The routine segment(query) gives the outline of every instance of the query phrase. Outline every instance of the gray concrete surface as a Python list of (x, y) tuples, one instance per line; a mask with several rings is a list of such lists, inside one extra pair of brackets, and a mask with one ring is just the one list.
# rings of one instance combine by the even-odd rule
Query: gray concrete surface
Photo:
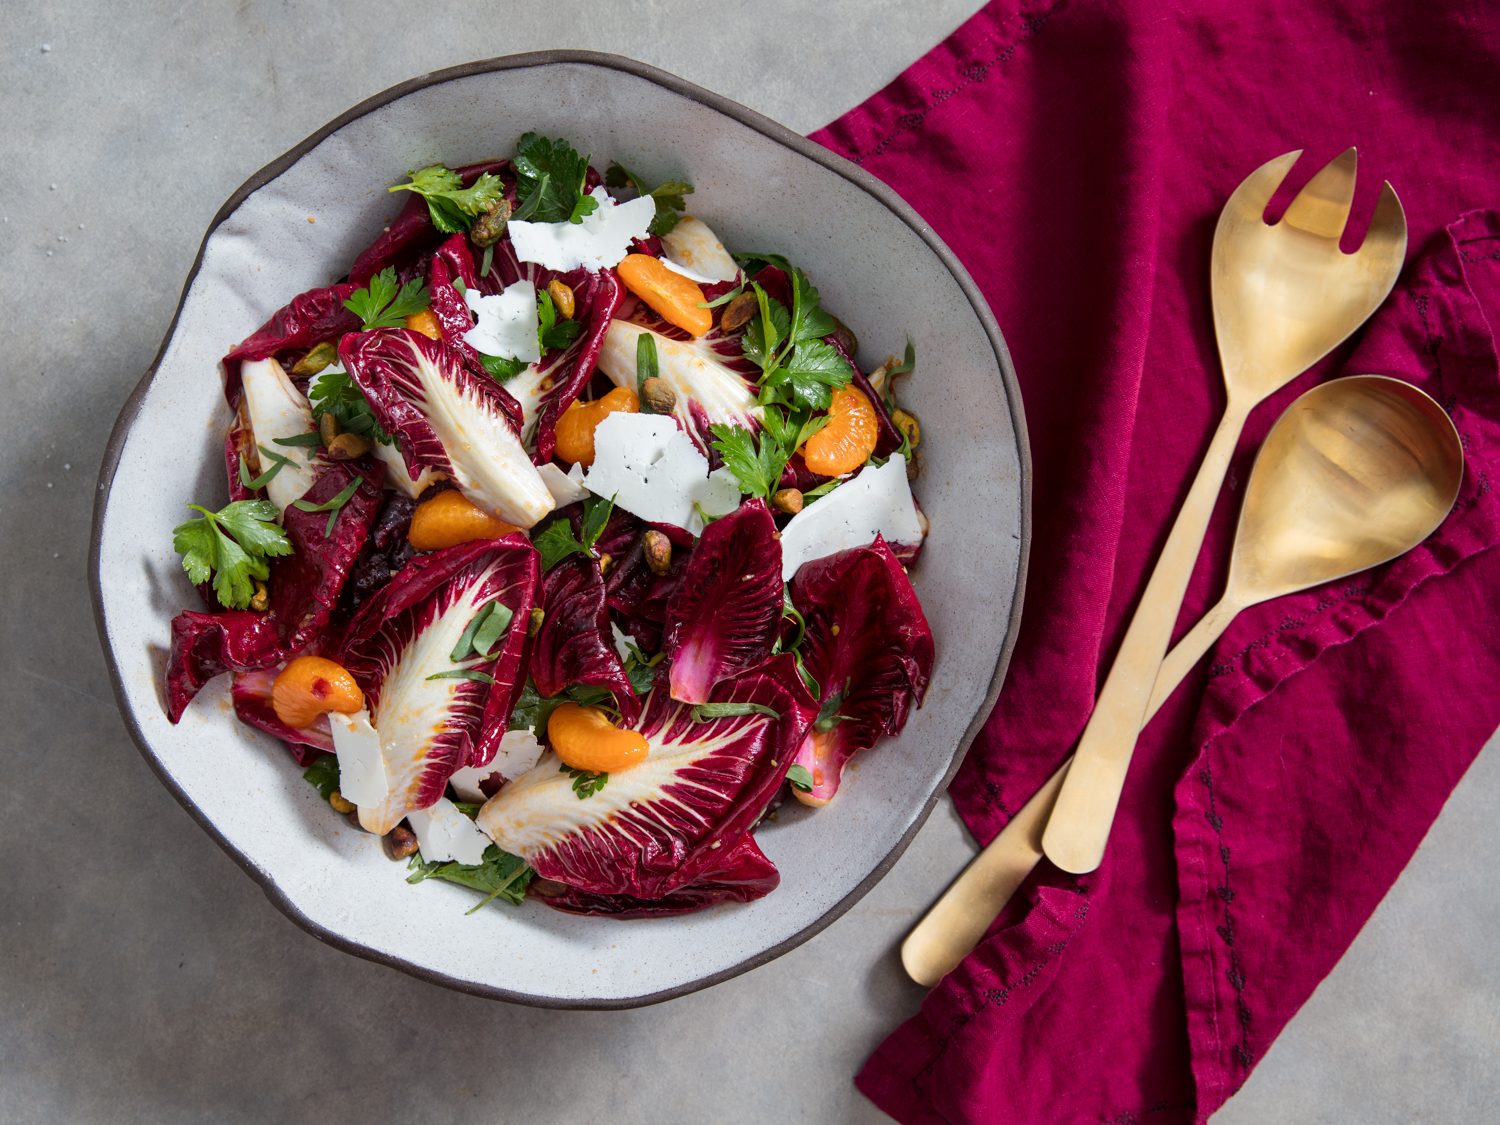
[[(555, 1013), (511, 1007), (447, 992), (323, 947), (280, 916), (161, 789), (131, 746), (111, 700), (86, 595), (86, 548), (95, 471), (114, 413), (157, 347), (207, 220), (243, 177), (355, 101), (414, 74), (477, 57), (563, 45), (630, 53), (725, 93), (805, 131), (867, 96), (977, 8), (977, 0), (834, 0), (726, 5), (667, 0), (561, 4), (198, 3), (12, 0), (0, 45), (0, 280), (5, 398), (0, 421), (0, 846), (0, 1122), (378, 1121), (869, 1122), (885, 1119), (854, 1091), (849, 1077), (885, 1031), (917, 1008), (921, 994), (902, 979), (892, 951), (910, 921), (969, 853), (968, 840), (945, 804), (890, 876), (843, 920), (782, 960), (705, 993), (634, 1013)], [(1417, 860), (1352, 949), (1218, 1122), (1459, 1122), (1493, 1120), (1500, 1089), (1494, 1061), (1500, 1038), (1500, 897), (1492, 810), (1500, 807), (1500, 766), (1492, 747), (1461, 786)]]

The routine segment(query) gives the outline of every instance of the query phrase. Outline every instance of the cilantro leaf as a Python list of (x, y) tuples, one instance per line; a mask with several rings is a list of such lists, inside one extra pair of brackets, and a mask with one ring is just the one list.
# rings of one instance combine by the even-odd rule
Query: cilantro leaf
[(519, 141), (513, 165), (517, 175), (516, 193), (520, 205), (512, 217), (513, 221), (522, 219), (541, 222), (579, 222), (597, 207), (597, 201), (585, 196), (584, 185), (588, 170), (588, 159), (580, 154), (564, 139), (551, 140), (534, 132), (527, 132)]
[[(345, 371), (326, 371), (314, 379), (309, 388), (309, 403), (316, 419), (327, 413), (332, 413), (341, 431), (368, 437), (382, 444), (396, 445), (395, 438), (381, 427), (364, 393)], [(290, 444), (284, 439), (275, 439), (276, 444)]]
[(202, 515), (178, 526), (173, 533), (174, 549), (183, 555), (183, 567), (192, 582), (200, 584), (212, 578), (213, 589), (221, 604), (232, 609), (246, 609), (254, 593), (254, 580), (264, 581), (269, 575), (268, 558), (291, 554), (292, 546), (281, 527), (275, 522), (278, 512), (274, 504), (263, 499), (232, 502), (216, 513), (194, 503), (188, 506)]
[(428, 308), (429, 299), (425, 283), (420, 277), (411, 279), (399, 288), (394, 267), (388, 267), (371, 278), (366, 288), (357, 290), (343, 302), (344, 307), (362, 319), (362, 330), (384, 327), (403, 328), (405, 318)]
[(497, 176), (487, 172), (481, 175), (466, 189), (458, 173), (438, 163), (409, 173), (409, 182), (392, 186), (388, 191), (412, 191), (424, 198), (428, 206), (430, 218), (439, 231), (446, 234), (467, 232), (473, 224), (475, 218), (491, 204), (503, 197), (503, 184)]
[(657, 208), (648, 232), (655, 235), (663, 235), (675, 228), (685, 209), (685, 196), (694, 192), (693, 184), (682, 181), (667, 181), (648, 191), (641, 179), (620, 163), (612, 162), (605, 173), (605, 185), (612, 188), (633, 188), (637, 195), (651, 197)]

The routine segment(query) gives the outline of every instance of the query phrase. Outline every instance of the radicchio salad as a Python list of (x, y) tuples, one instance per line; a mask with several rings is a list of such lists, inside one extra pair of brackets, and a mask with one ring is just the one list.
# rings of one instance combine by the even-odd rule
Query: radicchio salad
[(568, 142), (526, 133), (511, 159), (411, 172), (405, 205), (340, 282), (297, 295), (222, 360), (231, 421), (222, 447), (230, 502), (176, 527), (173, 542), (206, 607), (174, 617), (165, 693), (174, 723), (207, 680), (228, 672), (238, 719), (280, 739), (325, 799), (408, 861), (411, 882), (434, 876), (514, 904), (531, 896), (564, 911), (621, 916), (669, 915), (767, 895), (780, 879), (752, 833), (788, 792), (813, 807), (834, 799), (848, 759), (901, 730), (931, 678), (934, 640), (908, 576), (928, 528), (910, 490), (920, 427), (892, 398), (914, 355), (861, 372), (851, 331), (824, 310), (809, 276), (778, 254), (730, 254), (704, 222), (683, 214), (689, 183), (648, 186), (618, 163), (601, 176)]

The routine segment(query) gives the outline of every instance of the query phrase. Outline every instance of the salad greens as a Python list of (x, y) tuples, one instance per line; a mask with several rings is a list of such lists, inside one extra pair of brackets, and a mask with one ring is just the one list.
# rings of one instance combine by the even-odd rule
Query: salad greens
[(210, 581), (220, 604), (232, 609), (246, 609), (254, 595), (254, 582), (269, 578), (269, 560), (292, 553), (292, 546), (282, 528), (275, 522), (279, 513), (274, 504), (266, 500), (244, 500), (230, 503), (216, 512), (194, 503), (187, 506), (202, 514), (177, 526), (173, 533), (174, 549), (182, 555), (182, 565), (194, 585)]
[(409, 182), (389, 187), (390, 192), (413, 191), (426, 201), (433, 225), (444, 234), (467, 232), (485, 208), (503, 197), (503, 183), (492, 173), (483, 173), (466, 189), (458, 173), (441, 164), (434, 164), (409, 173)]

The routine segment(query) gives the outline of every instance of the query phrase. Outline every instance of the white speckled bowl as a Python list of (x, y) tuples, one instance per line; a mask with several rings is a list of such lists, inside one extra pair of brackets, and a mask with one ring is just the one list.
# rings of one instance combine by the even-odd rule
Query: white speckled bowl
[[(147, 760), (184, 806), (293, 920), (324, 941), (443, 984), (504, 999), (558, 1007), (628, 1007), (681, 995), (764, 963), (828, 925), (871, 887), (900, 855), (947, 783), (999, 691), (1017, 625), (1029, 532), (1028, 459), (1018, 394), (1003, 339), (972, 281), (937, 237), (896, 194), (859, 169), (744, 107), (636, 62), (591, 53), (553, 52), (480, 62), (415, 79), (355, 107), (247, 181), (213, 219), (159, 357), (124, 406), (102, 465), (95, 517), (92, 580), (97, 617), (120, 705)], [(902, 391), (923, 422), (925, 467), (917, 492), (934, 528), (914, 580), (936, 636), (938, 657), (928, 700), (900, 737), (857, 760), (833, 805), (815, 812), (792, 805), (756, 836), (782, 873), (782, 885), (764, 900), (671, 919), (626, 921), (559, 914), (537, 904), (465, 915), (475, 896), (435, 880), (411, 887), (373, 839), (330, 813), (276, 742), (236, 723), (222, 678), (206, 689), (175, 728), (164, 715), (162, 681), (170, 617), (194, 599), (170, 542), (188, 500), (222, 495), (221, 435), (227, 417), (217, 366), (219, 357), (295, 293), (336, 279), (399, 206), (383, 189), (427, 162), (460, 164), (507, 152), (528, 128), (569, 137), (598, 164), (617, 156), (650, 179), (686, 177), (698, 187), (691, 205), (733, 249), (785, 251), (811, 272), (829, 306), (859, 333), (866, 368), (915, 336), (920, 368)]]

